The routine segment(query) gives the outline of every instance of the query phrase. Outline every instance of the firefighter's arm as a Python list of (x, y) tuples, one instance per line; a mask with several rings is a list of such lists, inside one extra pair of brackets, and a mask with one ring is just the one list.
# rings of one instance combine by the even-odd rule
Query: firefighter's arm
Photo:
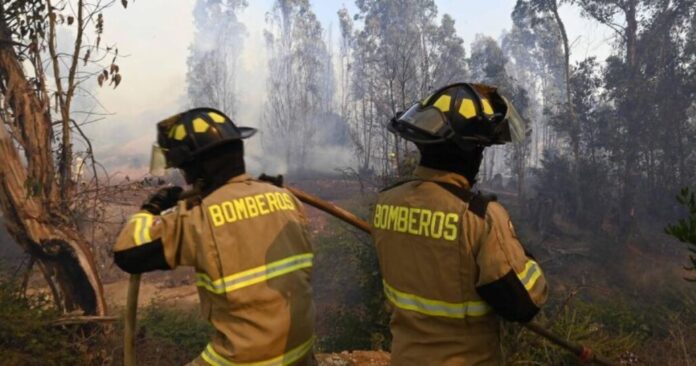
[(498, 202), (491, 202), (488, 207), (486, 218), (486, 233), (476, 256), (476, 260), (479, 268), (479, 276), (476, 287), (478, 294), (501, 316), (509, 321), (528, 322), (533, 318), (547, 299), (547, 282), (537, 262), (527, 254), (518, 239), (507, 212)]
[[(130, 273), (141, 273), (156, 270), (172, 269), (179, 265), (189, 264), (192, 260), (194, 253), (192, 247), (186, 245), (183, 226), (185, 217), (190, 215), (182, 201), (177, 207), (169, 208), (176, 203), (180, 188), (177, 193), (171, 190), (164, 195), (170, 194), (169, 201), (156, 198), (159, 193), (161, 199), (163, 190), (150, 197), (143, 205), (140, 211), (133, 215), (121, 232), (113, 249), (115, 263), (123, 270)], [(162, 208), (167, 210), (161, 214)]]

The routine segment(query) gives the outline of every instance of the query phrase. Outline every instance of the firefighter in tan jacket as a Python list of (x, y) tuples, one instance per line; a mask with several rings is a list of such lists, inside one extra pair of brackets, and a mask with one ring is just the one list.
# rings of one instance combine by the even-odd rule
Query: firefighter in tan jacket
[(190, 266), (196, 269), (196, 279), (203, 316), (212, 323), (216, 331), (211, 341), (192, 365), (230, 366), (235, 365), (313, 365), (314, 315), (310, 277), (313, 255), (300, 202), (285, 189), (252, 179), (245, 172), (242, 140), (254, 134), (257, 130), (237, 126), (221, 112), (212, 109), (198, 108), (174, 116), (158, 124), (158, 143), (153, 150), (153, 168), (160, 163), (183, 170), (187, 183), (195, 185), (197, 194), (193, 197), (180, 200), (181, 187), (163, 188), (147, 200), (122, 231), (114, 248), (115, 263), (130, 274), (169, 269), (179, 266)]
[(378, 253), (385, 294), (393, 306), (391, 329), (393, 337), (391, 364), (397, 366), (465, 366), (502, 364), (500, 349), (500, 317), (510, 321), (527, 322), (533, 318), (547, 298), (547, 284), (539, 265), (525, 251), (519, 241), (507, 212), (500, 204), (471, 190), (481, 162), (484, 146), (519, 140), (526, 134), (524, 123), (510, 103), (493, 88), (485, 85), (460, 83), (446, 86), (391, 120), (389, 130), (416, 144), (421, 153), (421, 160), (414, 177), (383, 190), (376, 205), (373, 220), (373, 234)]

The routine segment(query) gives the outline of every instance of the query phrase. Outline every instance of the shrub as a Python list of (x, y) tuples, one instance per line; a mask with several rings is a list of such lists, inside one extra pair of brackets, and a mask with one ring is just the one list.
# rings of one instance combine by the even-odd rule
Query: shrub
[(347, 350), (385, 349), (390, 343), (389, 316), (385, 307), (385, 298), (383, 294), (377, 258), (374, 247), (362, 233), (357, 236), (336, 221), (332, 219), (327, 233), (320, 235), (314, 239), (316, 257), (313, 273), (313, 283), (318, 312), (318, 348), (326, 353)]
[(25, 297), (16, 282), (0, 277), (0, 353), (3, 365), (70, 365), (85, 364), (85, 359), (81, 357), (84, 345), (77, 343), (73, 332), (68, 332), (63, 328), (52, 324), (61, 315), (53, 309), (48, 295), (40, 295), (33, 297)]
[(152, 304), (144, 311), (139, 323), (139, 334), (145, 337), (149, 343), (159, 345), (150, 352), (163, 353), (170, 353), (174, 350), (175, 355), (170, 354), (166, 357), (176, 357), (179, 362), (187, 362), (196, 357), (203, 351), (213, 333), (213, 328), (197, 311), (189, 310), (184, 311), (173, 308), (165, 308)]
[[(676, 238), (680, 241), (687, 244), (691, 254), (690, 257), (691, 265), (685, 268), (690, 271), (696, 271), (696, 193), (692, 192), (687, 188), (683, 188), (677, 198), (678, 202), (686, 208), (688, 212), (688, 217), (680, 220), (674, 225), (669, 225), (665, 230), (668, 234)], [(696, 283), (696, 277), (686, 279)]]
[[(572, 341), (589, 347), (596, 353), (616, 361), (621, 360), (623, 365), (639, 365), (635, 352), (647, 336), (647, 330), (639, 320), (640, 316), (630, 310), (598, 303), (591, 304), (579, 301), (574, 303), (572, 307), (563, 307), (559, 309), (548, 309), (537, 317), (536, 321), (541, 324), (550, 324), (548, 327), (553, 333)], [(518, 365), (578, 365), (582, 364), (575, 356), (515, 324), (505, 323), (503, 333), (503, 349), (509, 364)]]

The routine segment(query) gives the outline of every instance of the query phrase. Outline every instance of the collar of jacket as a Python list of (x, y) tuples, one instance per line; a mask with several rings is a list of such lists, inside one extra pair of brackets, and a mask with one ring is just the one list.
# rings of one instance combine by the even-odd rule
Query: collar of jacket
[(441, 170), (430, 168), (423, 166), (418, 166), (414, 172), (414, 176), (420, 179), (434, 181), (442, 182), (446, 183), (453, 184), (462, 188), (469, 189), (471, 188), (470, 184), (467, 179), (463, 176), (453, 172)]
[(233, 177), (226, 182), (228, 183), (234, 183), (247, 181), (252, 179), (250, 175), (246, 173), (244, 173)]

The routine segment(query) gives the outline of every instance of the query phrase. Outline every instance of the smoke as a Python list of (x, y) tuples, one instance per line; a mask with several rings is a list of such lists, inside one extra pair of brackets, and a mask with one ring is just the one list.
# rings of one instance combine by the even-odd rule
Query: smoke
[[(125, 80), (116, 90), (107, 87), (95, 89), (96, 80), (88, 80), (84, 85), (106, 109), (105, 121), (85, 126), (85, 131), (91, 138), (99, 160), (110, 170), (131, 170), (135, 164), (140, 164), (141, 174), (146, 173), (150, 147), (155, 138), (155, 122), (192, 106), (193, 102), (188, 96), (187, 61), (193, 46), (204, 52), (214, 50), (218, 45), (205, 32), (195, 41), (195, 36), (202, 29), (215, 30), (227, 23), (227, 17), (219, 16), (202, 27), (193, 23), (199, 1), (182, 2), (172, 7), (169, 1), (152, 0), (126, 10), (116, 6), (105, 10), (106, 25), (103, 39), (111, 44), (117, 42), (124, 57), (118, 60)], [(234, 43), (234, 49), (240, 49), (236, 71), (236, 107), (234, 111), (226, 111), (238, 124), (260, 128), (262, 132), (247, 142), (249, 169), (285, 173), (289, 169), (279, 156), (264, 148), (261, 141), (268, 132), (261, 125), (261, 113), (267, 107), (267, 93), (268, 61), (263, 32), (266, 27), (266, 16), (272, 5), (272, 0), (249, 2), (249, 6), (237, 12), (237, 19), (246, 29), (240, 43)], [(455, 15), (457, 33), (469, 43), (475, 33), (499, 34), (502, 29), (511, 27), (512, 23), (508, 17), (500, 17), (501, 13), (510, 13), (514, 5), (471, 4), (471, 11), (462, 13), (458, 2), (436, 1), (441, 12)], [(571, 53), (574, 62), (591, 54), (603, 60), (612, 52), (612, 44), (603, 41), (611, 36), (611, 30), (602, 28), (596, 22), (586, 21), (566, 7), (561, 9), (562, 15), (568, 19), (568, 29), (571, 40), (582, 37), (577, 43), (578, 52)], [(353, 165), (351, 148), (338, 148), (317, 138), (305, 165), (320, 171), (328, 172), (338, 168)], [(341, 8), (341, 1), (312, 2), (319, 19), (327, 29), (329, 24), (336, 21), (336, 11)], [(329, 135), (333, 132), (329, 127), (320, 124), (314, 127)], [(358, 11), (354, 1), (344, 4), (352, 12)], [(60, 44), (59, 49), (71, 50), (70, 44)], [(88, 99), (89, 105), (81, 105), (79, 109), (90, 109), (92, 101)], [(140, 141), (125, 148), (125, 144), (135, 140)]]
[(335, 114), (328, 114), (317, 120), (309, 119), (305, 121), (316, 130), (311, 140), (316, 141), (308, 149), (303, 166), (289, 166), (286, 157), (277, 152), (287, 147), (283, 145), (273, 149), (264, 148), (265, 141), (275, 141), (277, 140), (266, 135), (270, 132), (261, 130), (258, 135), (247, 141), (245, 146), (247, 167), (249, 171), (256, 174), (262, 173), (291, 175), (295, 174), (310, 175), (314, 173), (329, 174), (336, 174), (338, 170), (356, 166), (357, 161), (351, 145), (348, 127), (346, 122)]
[[(301, 116), (302, 126), (312, 132), (311, 137), (300, 141), (292, 140), (292, 135), (283, 133), (272, 128), (272, 124), (263, 123), (263, 115), (274, 109), (273, 100), (284, 91), (269, 87), (269, 54), (265, 34), (268, 27), (266, 10), (255, 7), (241, 9), (237, 14), (237, 19), (243, 26), (243, 47), (239, 52), (235, 75), (235, 94), (237, 103), (234, 112), (225, 111), (238, 125), (259, 128), (259, 133), (245, 142), (247, 169), (253, 173), (285, 174), (318, 172), (323, 173), (335, 173), (337, 169), (341, 169), (355, 165), (347, 122), (331, 111), (335, 103), (332, 99), (326, 102), (330, 105), (323, 112)], [(307, 151), (302, 166), (292, 166), (294, 162), (288, 162), (286, 151), (294, 144), (306, 144)], [(327, 82), (324, 93), (332, 95), (335, 81), (332, 74), (322, 76)], [(326, 72), (333, 72), (335, 60), (331, 58), (329, 68)], [(327, 56), (331, 57), (329, 49)]]
[(309, 157), (309, 167), (314, 170), (321, 172), (334, 172), (338, 169), (354, 166), (357, 164), (355, 156), (351, 150), (343, 146), (332, 145), (328, 145), (321, 148), (312, 150), (312, 152)]
[[(74, 104), (81, 110), (91, 110), (97, 100), (104, 109), (96, 108), (95, 112), (104, 113), (105, 120), (83, 126), (96, 150), (96, 158), (111, 175), (141, 177), (147, 174), (151, 147), (156, 138), (155, 124), (165, 118), (194, 106), (207, 106), (222, 109), (239, 125), (258, 128), (260, 133), (246, 141), (246, 157), (248, 170), (253, 173), (288, 174), (291, 170), (283, 155), (268, 148), (269, 135), (273, 132), (262, 125), (262, 113), (269, 108), (269, 95), (278, 91), (268, 89), (268, 58), (263, 32), (267, 28), (266, 15), (271, 5), (253, 4), (245, 8), (236, 8), (236, 17), (222, 16), (218, 13), (209, 13), (203, 5), (214, 6), (220, 1), (200, 0), (187, 6), (167, 7), (157, 0), (122, 14), (121, 9), (114, 9), (106, 16), (110, 21), (105, 31), (105, 39), (122, 42), (122, 54), (128, 55), (118, 61), (124, 74), (124, 82), (115, 90), (109, 87), (96, 88), (96, 81), (89, 81), (86, 85), (97, 99), (81, 98)], [(333, 173), (336, 169), (354, 165), (349, 138), (335, 115), (312, 118), (314, 135), (302, 170)], [(228, 64), (234, 72), (227, 75), (234, 87), (234, 101), (226, 105), (219, 100), (197, 100), (190, 95), (190, 63), (192, 57), (203, 58), (209, 53), (224, 48), (226, 57), (237, 60)], [(164, 11), (152, 27), (129, 40), (132, 20), (142, 25), (151, 21), (150, 17), (156, 7), (162, 7)], [(215, 80), (222, 79), (217, 72), (205, 75)], [(157, 40), (157, 52), (153, 52), (152, 39)], [(83, 142), (76, 141), (78, 148), (87, 149)], [(196, 21), (211, 16), (212, 21)], [(221, 40), (219, 36), (223, 29), (225, 37)], [(284, 143), (281, 139), (278, 147), (283, 148)]]

